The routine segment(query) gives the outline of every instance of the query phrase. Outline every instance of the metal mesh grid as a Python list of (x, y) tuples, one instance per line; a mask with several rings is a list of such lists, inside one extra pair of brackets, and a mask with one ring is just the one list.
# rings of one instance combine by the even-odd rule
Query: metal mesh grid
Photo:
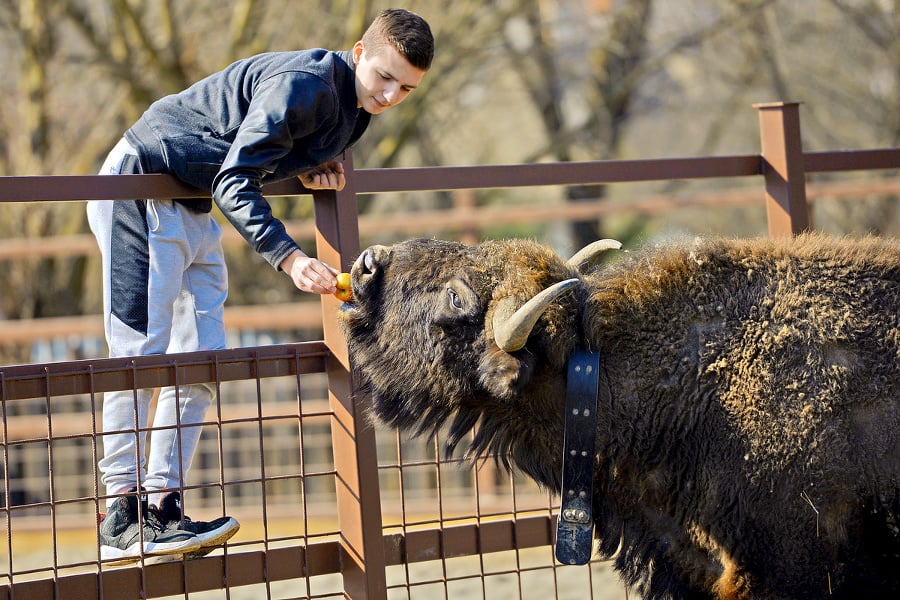
[[(102, 447), (101, 390), (111, 388), (96, 372), (94, 364), (109, 365), (111, 360), (28, 366), (26, 377), (15, 367), (0, 371), (3, 488), (0, 506), (0, 598), (116, 597), (125, 588), (148, 598), (346, 598), (341, 573), (335, 463), (331, 432), (334, 414), (328, 399), (328, 379), (324, 368), (270, 367), (261, 364), (260, 352), (290, 364), (290, 350), (256, 348), (240, 359), (229, 359), (232, 372), (222, 377), (219, 355), (206, 360), (215, 377), (215, 402), (208, 412), (194, 464), (181, 489), (187, 513), (204, 520), (228, 513), (241, 521), (241, 530), (225, 547), (202, 559), (158, 564), (150, 557), (133, 567), (113, 568), (99, 559), (97, 514), (106, 506), (96, 464)], [(413, 440), (379, 427), (376, 434), (385, 564), (368, 567), (386, 569), (387, 598), (622, 598), (624, 593), (603, 562), (584, 567), (556, 567), (549, 544), (556, 506), (549, 494), (520, 475), (507, 473), (490, 459), (473, 464), (458, 455), (443, 458), (443, 435)], [(198, 360), (169, 355), (152, 368), (178, 376)], [(120, 380), (140, 381), (146, 368), (134, 362), (116, 369)], [(30, 397), (36, 389), (45, 390), (43, 397)], [(77, 393), (56, 393), (78, 387)]]
[[(335, 468), (330, 446), (331, 411), (327, 399), (327, 378), (320, 372), (303, 373), (299, 363), (302, 350), (296, 349), (292, 367), (290, 353), (278, 358), (292, 374), (272, 376), (257, 355), (239, 361), (253, 378), (216, 377), (214, 402), (209, 411), (192, 469), (181, 487), (185, 512), (204, 521), (228, 513), (241, 521), (241, 530), (221, 549), (200, 560), (162, 564), (149, 556), (137, 563), (141, 568), (115, 568), (100, 559), (98, 513), (105, 511), (106, 500), (96, 464), (102, 450), (101, 395), (91, 363), (68, 363), (68, 379), (84, 378), (85, 393), (53, 395), (53, 387), (63, 387), (43, 365), (30, 366), (31, 374), (43, 368), (45, 396), (27, 398), (17, 389), (22, 380), (20, 367), (0, 371), (0, 415), (2, 422), (0, 465), (4, 476), (0, 512), (0, 595), (5, 598), (83, 597), (78, 590), (85, 586), (99, 597), (118, 597), (125, 590), (107, 589), (114, 580), (97, 574), (121, 573), (128, 586), (146, 597), (167, 597), (164, 585), (154, 590), (153, 579), (163, 575), (191, 582), (173, 598), (232, 598), (341, 597), (341, 577), (315, 577), (319, 573), (337, 573), (337, 543), (340, 533), (335, 505)], [(209, 367), (218, 371), (218, 357), (211, 358)], [(313, 553), (317, 547), (322, 558), (316, 563)], [(175, 365), (178, 357), (165, 357)], [(176, 383), (180, 369), (173, 368)]]
[[(385, 536), (396, 534), (406, 542), (400, 553), (406, 560), (387, 569), (388, 598), (398, 600), (525, 598), (596, 599), (628, 598), (628, 594), (608, 563), (597, 561), (583, 567), (561, 566), (554, 559), (550, 533), (560, 501), (518, 472), (507, 473), (491, 456), (474, 462), (465, 459), (458, 450), (450, 458), (444, 458), (445, 437), (442, 432), (429, 438), (408, 439), (402, 433), (379, 431), (379, 471)], [(503, 531), (509, 523), (523, 523), (523, 528), (508, 527), (508, 540)], [(448, 533), (454, 530), (462, 532), (459, 538)], [(477, 551), (469, 555), (467, 549), (472, 545)], [(412, 541), (418, 537), (424, 540), (420, 545)]]

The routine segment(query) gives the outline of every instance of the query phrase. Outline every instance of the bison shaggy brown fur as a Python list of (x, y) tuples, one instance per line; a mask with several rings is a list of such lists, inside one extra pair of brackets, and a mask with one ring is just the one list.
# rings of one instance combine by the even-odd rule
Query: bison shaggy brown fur
[[(447, 424), (449, 450), (465, 441), (472, 456), (494, 452), (542, 485), (560, 492), (567, 358), (577, 346), (602, 353), (602, 385), (609, 387), (610, 399), (599, 406), (592, 504), (601, 557), (614, 557), (617, 570), (647, 598), (896, 598), (900, 592), (900, 437), (900, 242), (871, 238), (852, 240), (805, 234), (790, 240), (695, 240), (648, 247), (605, 266), (572, 265), (545, 246), (528, 241), (488, 241), (476, 246), (422, 239), (366, 249), (352, 268), (353, 304), (345, 305), (341, 318), (355, 368), (379, 418), (394, 426), (428, 434)], [(497, 341), (495, 315), (504, 303), (519, 306), (551, 284), (574, 278), (577, 284), (548, 304), (521, 348), (502, 350)]]

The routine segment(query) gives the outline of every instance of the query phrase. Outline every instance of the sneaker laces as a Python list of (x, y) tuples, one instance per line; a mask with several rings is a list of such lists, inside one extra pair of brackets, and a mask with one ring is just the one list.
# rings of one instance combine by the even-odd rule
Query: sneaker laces
[(144, 523), (148, 525), (153, 529), (159, 532), (165, 532), (166, 526), (160, 517), (158, 508), (153, 505), (149, 505), (144, 514)]

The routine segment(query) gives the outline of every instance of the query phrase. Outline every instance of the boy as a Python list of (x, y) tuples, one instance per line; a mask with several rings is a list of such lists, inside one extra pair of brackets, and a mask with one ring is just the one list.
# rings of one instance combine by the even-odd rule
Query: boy
[[(335, 158), (360, 138), (373, 116), (399, 104), (421, 82), (433, 59), (433, 36), (425, 20), (406, 10), (391, 9), (381, 12), (351, 51), (334, 52), (321, 49), (263, 54), (237, 62), (181, 92), (155, 102), (109, 154), (100, 174), (169, 173), (189, 184), (212, 191), (212, 199), (251, 246), (276, 268), (285, 272), (299, 290), (326, 295), (336, 290), (336, 269), (306, 255), (288, 235), (261, 193), (261, 184), (297, 176), (308, 189), (342, 189), (345, 183), (343, 167)], [(225, 348), (223, 309), (228, 287), (219, 225), (210, 217), (211, 199), (142, 200), (89, 202), (88, 220), (102, 252), (105, 327), (110, 357), (156, 354)], [(103, 401), (104, 455), (98, 464), (107, 493), (108, 512), (100, 527), (101, 558), (129, 563), (145, 555), (169, 554), (202, 555), (224, 543), (240, 527), (234, 518), (222, 517), (209, 522), (191, 521), (182, 514), (180, 491), (200, 437), (202, 422), (215, 390), (207, 384), (160, 390), (148, 460), (144, 459), (146, 433), (134, 434), (134, 429), (147, 427), (151, 390), (130, 391), (107, 393)]]

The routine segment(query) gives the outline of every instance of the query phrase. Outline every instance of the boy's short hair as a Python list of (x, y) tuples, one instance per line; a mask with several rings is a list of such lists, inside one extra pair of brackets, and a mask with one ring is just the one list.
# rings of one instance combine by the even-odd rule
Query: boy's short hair
[(362, 37), (363, 45), (370, 54), (377, 54), (384, 45), (388, 44), (398, 51), (413, 67), (426, 71), (430, 68), (434, 53), (434, 39), (428, 23), (421, 16), (404, 9), (386, 9), (375, 18)]

